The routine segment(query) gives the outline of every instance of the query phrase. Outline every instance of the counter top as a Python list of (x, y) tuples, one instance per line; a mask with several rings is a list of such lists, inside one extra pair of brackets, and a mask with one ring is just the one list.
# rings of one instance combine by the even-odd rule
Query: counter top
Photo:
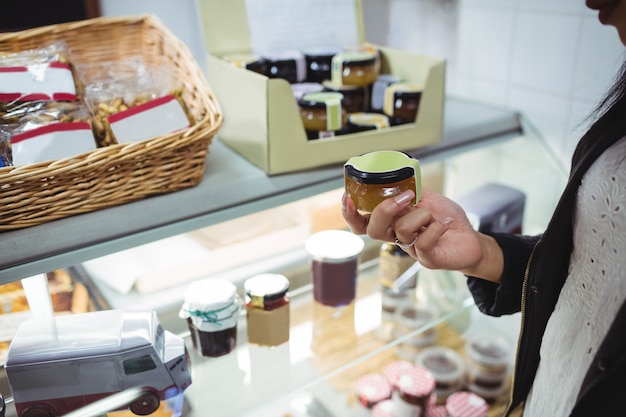
[[(270, 176), (224, 145), (217, 136), (211, 145), (202, 182), (197, 186), (172, 193), (151, 197), (134, 202), (58, 220), (19, 230), (3, 232), (0, 239), (0, 284), (69, 266), (91, 259), (235, 218), (341, 187), (343, 183), (343, 172), (340, 164), (300, 172)], [(457, 151), (489, 141), (520, 134), (522, 129), (517, 112), (454, 98), (446, 98), (444, 117), (444, 137), (439, 144), (418, 149), (410, 153), (422, 160), (439, 158), (448, 153)]]

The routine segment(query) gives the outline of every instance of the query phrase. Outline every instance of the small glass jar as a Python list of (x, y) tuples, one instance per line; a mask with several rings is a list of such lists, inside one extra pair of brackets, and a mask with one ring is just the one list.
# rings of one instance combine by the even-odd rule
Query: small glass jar
[(367, 88), (360, 86), (336, 84), (329, 80), (322, 83), (325, 91), (337, 92), (343, 94), (343, 99), (342, 103), (344, 108), (348, 114), (360, 112), (364, 112), (367, 110), (369, 93)]
[(343, 85), (368, 86), (372, 84), (376, 79), (378, 75), (376, 64), (376, 57), (373, 53), (366, 51), (345, 51), (337, 54), (332, 58), (331, 81), (336, 84)]
[(264, 59), (259, 56), (255, 54), (230, 54), (223, 56), (223, 59), (239, 68), (246, 69), (258, 73), (262, 75), (267, 75), (267, 63)]
[(445, 407), (449, 417), (485, 417), (488, 415), (489, 407), (485, 400), (478, 395), (474, 393), (466, 391), (458, 391), (450, 396), (447, 400)]
[(358, 210), (370, 212), (382, 201), (410, 189), (414, 191), (416, 196), (411, 203), (415, 205), (421, 196), (421, 174), (419, 161), (408, 154), (397, 151), (375, 151), (359, 156), (350, 158), (344, 165), (344, 177), (346, 194), (350, 196)]
[(436, 343), (438, 335), (435, 327), (429, 327), (419, 332), (420, 328), (430, 325), (437, 317), (433, 309), (426, 306), (421, 306), (417, 305), (413, 302), (408, 302), (396, 308), (395, 317), (395, 324), (393, 330), (394, 339), (405, 337), (409, 337), (398, 345), (397, 352), (400, 357), (407, 360), (413, 361), (420, 350)]
[(511, 353), (511, 347), (504, 339), (488, 335), (477, 335), (467, 340), (465, 345), (467, 380), (467, 384), (468, 390), (473, 392), (488, 400), (494, 400), (502, 394), (506, 390), (509, 365), (509, 357)]
[[(398, 278), (409, 268), (415, 264), (415, 259), (397, 245), (389, 242), (386, 242), (381, 245), (379, 253), (379, 281), (382, 287), (391, 287)], [(417, 273), (413, 279), (402, 287), (406, 288), (415, 288), (417, 284)]]
[(309, 82), (321, 83), (331, 78), (331, 72), (332, 58), (342, 50), (332, 47), (316, 47), (314, 48), (308, 48), (302, 51), (305, 58), (307, 74), (305, 79)]
[(343, 95), (339, 93), (322, 91), (318, 92), (305, 93), (298, 102), (302, 121), (305, 130), (318, 132), (327, 131), (340, 131), (346, 124), (347, 113), (343, 107)]
[(285, 276), (278, 274), (264, 273), (247, 279), (244, 283), (244, 289), (246, 296), (247, 332), (249, 343), (269, 347), (277, 346), (289, 340), (290, 326), (290, 302), (287, 292), (289, 288), (289, 281)]
[(186, 288), (183, 305), (179, 313), (179, 317), (186, 319), (191, 335), (193, 347), (201, 356), (216, 357), (227, 354), (235, 348), (237, 340), (237, 322), (239, 314), (239, 300), (237, 296), (235, 285), (225, 280), (217, 279), (207, 279), (193, 282)]
[(434, 394), (435, 384), (435, 380), (432, 374), (428, 370), (416, 366), (412, 369), (405, 372), (398, 378), (396, 394), (393, 396), (394, 400), (397, 417), (419, 417), (426, 416), (426, 412), (430, 405)]
[(359, 112), (348, 114), (348, 129), (352, 132), (361, 132), (365, 131), (383, 129), (389, 127), (390, 123), (388, 117), (385, 115), (376, 113)]
[(362, 376), (358, 379), (355, 385), (355, 390), (357, 401), (358, 412), (362, 415), (367, 414), (366, 412), (370, 410), (377, 404), (383, 401), (391, 399), (392, 395), (392, 388), (387, 379), (383, 375), (375, 373), (370, 373)]
[(300, 83), (305, 81), (306, 77), (306, 65), (304, 56), (300, 51), (294, 50), (282, 50), (267, 53), (262, 56), (267, 64), (266, 74), (268, 78), (279, 78), (284, 79), (290, 83)]
[(379, 74), (377, 78), (372, 87), (370, 106), (372, 112), (383, 113), (384, 106), (385, 100), (385, 96), (387, 88), (392, 84), (402, 82), (402, 78), (398, 76), (390, 74)]
[(435, 391), (438, 404), (444, 404), (446, 400), (452, 393), (461, 390), (465, 382), (464, 375), (464, 363), (459, 353), (452, 349), (444, 346), (432, 346), (424, 349), (417, 354), (415, 361), (417, 365), (430, 371), (434, 376), (436, 383)]
[(395, 83), (388, 86), (385, 91), (384, 113), (388, 115), (392, 121), (392, 124), (415, 123), (420, 104), (423, 86), (411, 83)]

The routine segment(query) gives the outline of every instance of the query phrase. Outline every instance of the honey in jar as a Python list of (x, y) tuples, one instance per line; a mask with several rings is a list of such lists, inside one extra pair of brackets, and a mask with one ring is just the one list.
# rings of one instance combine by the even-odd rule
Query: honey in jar
[(321, 83), (331, 78), (331, 69), (332, 59), (336, 54), (340, 52), (340, 49), (332, 47), (321, 47), (308, 48), (302, 51), (305, 58), (306, 66), (306, 80), (309, 82)]
[(369, 89), (363, 86), (347, 85), (337, 84), (329, 80), (325, 80), (322, 84), (325, 91), (330, 91), (340, 93), (343, 95), (343, 106), (348, 114), (367, 111), (369, 99)]
[(415, 123), (417, 117), (423, 89), (421, 85), (410, 83), (401, 83), (390, 84), (385, 91), (384, 113), (390, 117), (394, 123), (391, 124)]
[(343, 107), (343, 95), (339, 93), (321, 91), (323, 92), (315, 92), (305, 93), (298, 102), (303, 125), (306, 130), (318, 132), (325, 131), (338, 131), (346, 126), (347, 113)]
[(385, 150), (387, 151), (376, 151), (350, 158), (344, 165), (344, 178), (346, 194), (351, 197), (357, 209), (366, 212), (370, 212), (382, 201), (410, 189), (415, 192), (415, 197), (411, 203), (416, 204), (421, 196), (421, 171), (419, 161), (405, 152)]
[(363, 86), (369, 86), (376, 80), (378, 73), (376, 63), (376, 55), (367, 51), (361, 50), (359, 51), (347, 51), (336, 54), (332, 59), (331, 80), (334, 84)]

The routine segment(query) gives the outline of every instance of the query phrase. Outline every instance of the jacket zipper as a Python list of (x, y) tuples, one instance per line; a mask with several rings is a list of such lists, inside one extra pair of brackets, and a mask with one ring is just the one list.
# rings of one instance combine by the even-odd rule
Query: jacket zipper
[[(539, 239), (534, 245), (532, 249), (528, 260), (526, 266), (524, 273), (524, 277), (522, 286), (521, 303), (521, 316), (520, 331), (518, 336), (517, 347), (516, 352), (519, 352), (524, 328), (525, 313), (526, 301), (526, 297), (529, 277), (530, 269), (533, 257), (536, 249), (541, 239)], [(509, 403), (507, 406), (506, 411), (504, 415), (507, 416), (510, 414), (513, 400), (513, 396), (515, 381), (515, 377), (512, 380), (509, 397)], [(514, 368), (514, 375), (516, 374), (515, 369), (516, 371), (518, 359), (518, 355), (516, 353), (516, 362)]]

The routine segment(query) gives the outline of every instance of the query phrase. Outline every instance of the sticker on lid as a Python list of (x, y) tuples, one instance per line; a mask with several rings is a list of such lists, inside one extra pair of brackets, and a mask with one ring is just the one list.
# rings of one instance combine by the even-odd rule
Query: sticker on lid
[(26, 66), (14, 66), (0, 67), (0, 101), (32, 101), (36, 100), (51, 101), (74, 101), (77, 99), (76, 92), (76, 88), (71, 68), (68, 64), (57, 62), (51, 62), (49, 63), (43, 63), (33, 64)]
[(162, 97), (155, 99), (114, 114), (108, 117), (108, 121), (112, 131), (118, 143), (124, 143), (137, 142), (183, 130), (189, 127), (189, 120), (183, 108), (177, 99), (172, 95), (167, 95)]
[(488, 410), (488, 405), (486, 401), (476, 394), (466, 391), (460, 391), (451, 395), (446, 402), (445, 406), (448, 412), (451, 417), (483, 417), (487, 416)]
[(383, 375), (371, 373), (373, 374), (366, 374), (358, 379), (355, 386), (355, 390), (358, 397), (359, 403), (367, 408), (371, 408), (378, 402), (391, 398), (392, 388), (386, 378)]

